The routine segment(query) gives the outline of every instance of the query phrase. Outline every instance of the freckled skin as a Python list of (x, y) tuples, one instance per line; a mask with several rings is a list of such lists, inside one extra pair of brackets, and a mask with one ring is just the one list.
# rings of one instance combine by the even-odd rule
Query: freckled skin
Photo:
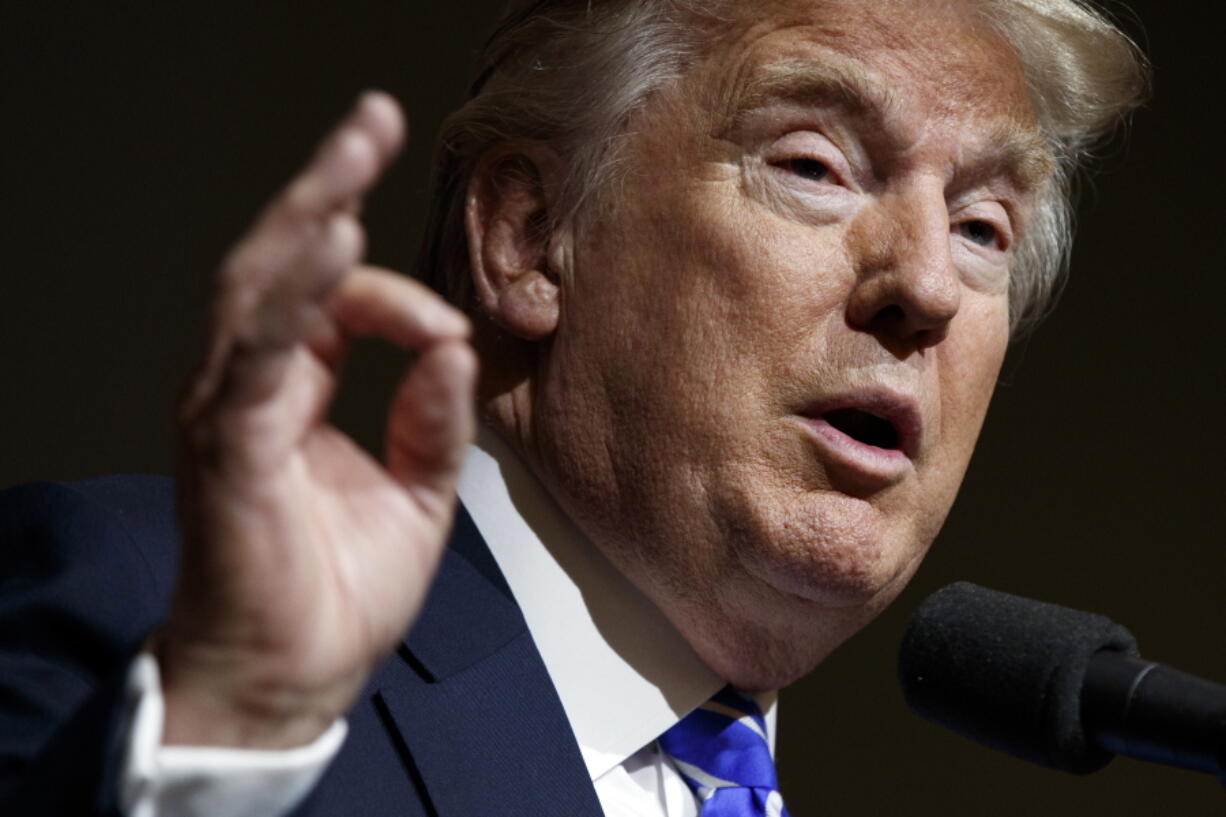
[[(712, 669), (749, 690), (782, 687), (805, 673), (888, 604), (908, 581), (946, 516), (969, 461), (1008, 342), (1006, 287), (983, 283), (1009, 256), (970, 246), (952, 224), (949, 179), (969, 149), (984, 142), (1002, 117), (1027, 119), (1029, 107), (1019, 64), (960, 1), (800, 0), (763, 4), (687, 76), (652, 99), (630, 125), (623, 188), (608, 212), (576, 227), (573, 250), (560, 270), (561, 319), (531, 383), (492, 408), (496, 420), (519, 444), (560, 503), (619, 568), (666, 613)], [(873, 157), (872, 185), (837, 181), (816, 187), (770, 157), (786, 133), (745, 140), (719, 133), (711, 101), (725, 94), (738, 73), (780, 54), (817, 57), (824, 48), (855, 59), (887, 81), (901, 103), (887, 125), (894, 147), (887, 151), (860, 125), (845, 126)], [(797, 421), (796, 412), (817, 399), (871, 385), (914, 396), (923, 418), (923, 441), (904, 478), (879, 490), (859, 491), (822, 457)], [(832, 140), (810, 139), (830, 151)]]

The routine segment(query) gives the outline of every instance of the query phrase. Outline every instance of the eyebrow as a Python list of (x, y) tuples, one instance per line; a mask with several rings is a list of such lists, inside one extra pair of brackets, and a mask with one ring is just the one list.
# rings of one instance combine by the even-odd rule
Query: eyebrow
[[(728, 131), (737, 128), (747, 115), (772, 103), (781, 101), (819, 107), (838, 107), (881, 126), (898, 116), (902, 103), (896, 91), (884, 80), (854, 60), (834, 53), (823, 53), (819, 61), (809, 58), (787, 58), (760, 64), (738, 78), (728, 99), (724, 124)], [(1003, 174), (1022, 191), (1029, 192), (1041, 186), (1054, 172), (1056, 163), (1050, 146), (1034, 124), (1008, 116), (995, 126), (985, 154), (957, 171), (955, 182)]]
[(1021, 191), (1030, 192), (1038, 188), (1054, 174), (1057, 164), (1051, 148), (1038, 130), (1033, 126), (1014, 119), (1005, 119), (1000, 122), (992, 134), (989, 149), (978, 159), (958, 169), (955, 175), (954, 183), (1003, 174)]

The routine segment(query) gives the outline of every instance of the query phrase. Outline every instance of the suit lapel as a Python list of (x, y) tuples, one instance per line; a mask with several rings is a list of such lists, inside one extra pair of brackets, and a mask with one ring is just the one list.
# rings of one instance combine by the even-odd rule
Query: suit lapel
[(544, 817), (594, 817), (602, 813), (574, 737), (548, 673), (501, 573), (468, 515), (460, 507), (449, 551), (422, 613), (400, 650), (404, 662), (389, 661), (376, 679), (377, 699), (410, 755), (425, 796), (440, 817), (472, 817), (485, 814), (529, 814)]

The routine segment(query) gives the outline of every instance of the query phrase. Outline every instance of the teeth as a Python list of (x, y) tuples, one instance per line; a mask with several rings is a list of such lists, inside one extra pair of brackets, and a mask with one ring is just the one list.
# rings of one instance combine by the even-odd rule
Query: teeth
[(827, 413), (822, 417), (831, 425), (859, 442), (884, 449), (897, 449), (900, 444), (898, 431), (890, 421), (860, 409), (842, 409)]

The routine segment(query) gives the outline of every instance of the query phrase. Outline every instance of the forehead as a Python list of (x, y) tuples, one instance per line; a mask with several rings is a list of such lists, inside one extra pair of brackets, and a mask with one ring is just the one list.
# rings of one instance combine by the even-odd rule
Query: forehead
[(970, 120), (986, 124), (995, 141), (1010, 141), (1018, 154), (1043, 152), (1033, 117), (1023, 69), (1012, 47), (989, 23), (974, 0), (767, 0), (737, 5), (744, 17), (714, 44), (696, 82), (704, 88), (702, 106), (719, 120), (730, 122), (740, 113), (775, 100), (840, 106), (885, 124), (910, 119), (930, 129), (941, 124)]
[(1005, 100), (1016, 102), (1025, 97), (1025, 82), (1021, 66), (1007, 41), (991, 26), (976, 0), (764, 0), (735, 5), (745, 15), (714, 48), (715, 59), (737, 72), (776, 59), (815, 57), (832, 54), (865, 64), (866, 69), (887, 80), (923, 80), (930, 92), (980, 101)]

